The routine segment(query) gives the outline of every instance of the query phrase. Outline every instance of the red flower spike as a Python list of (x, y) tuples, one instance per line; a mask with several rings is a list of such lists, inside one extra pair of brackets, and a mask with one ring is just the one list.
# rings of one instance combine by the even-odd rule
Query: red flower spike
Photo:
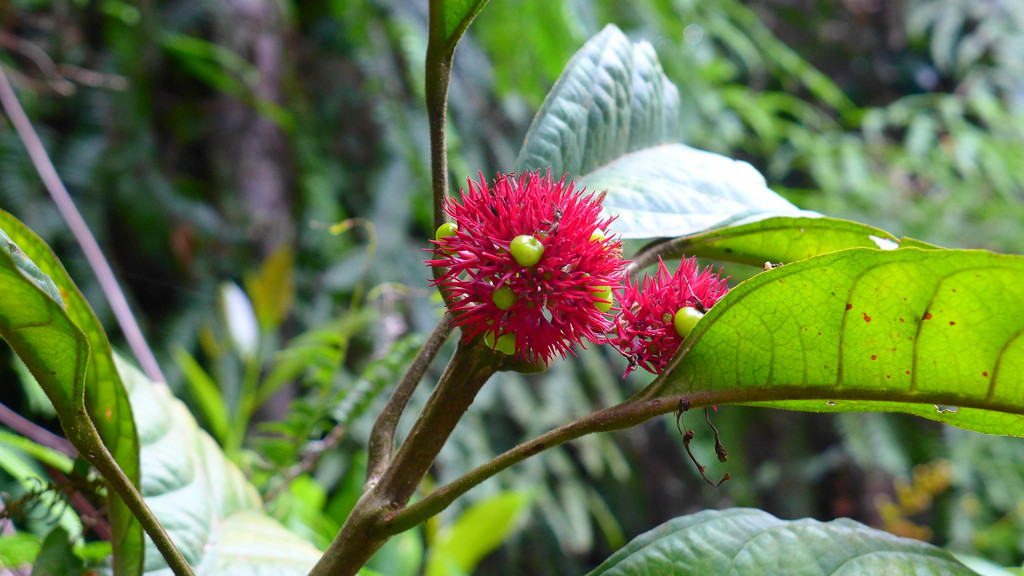
[(522, 361), (548, 363), (557, 354), (564, 358), (575, 344), (606, 341), (604, 334), (613, 326), (608, 312), (606, 287), (620, 287), (624, 273), (620, 241), (603, 236), (612, 219), (600, 217), (601, 207), (594, 194), (583, 196), (584, 190), (574, 189), (574, 183), (543, 176), (538, 172), (519, 175), (499, 175), (490, 188), (481, 172), (479, 183), (468, 179), (468, 190), (463, 191), (461, 203), (449, 197), (444, 210), (458, 227), (454, 234), (434, 240), (434, 259), (425, 263), (445, 270), (434, 283), (442, 288), (457, 325), (462, 327), (464, 341), (490, 331), (492, 341), (505, 334), (515, 335), (515, 356)]
[(676, 274), (670, 274), (664, 264), (659, 259), (659, 267), (653, 278), (645, 275), (642, 281), (637, 279), (634, 285), (627, 280), (619, 299), (621, 313), (616, 319), (615, 334), (609, 338), (611, 342), (630, 361), (626, 376), (638, 366), (652, 373), (659, 375), (678, 350), (684, 339), (678, 332), (674, 324), (675, 314), (684, 307), (692, 307), (701, 310), (709, 309), (728, 291), (727, 282), (709, 266), (700, 271), (695, 258), (682, 259)]

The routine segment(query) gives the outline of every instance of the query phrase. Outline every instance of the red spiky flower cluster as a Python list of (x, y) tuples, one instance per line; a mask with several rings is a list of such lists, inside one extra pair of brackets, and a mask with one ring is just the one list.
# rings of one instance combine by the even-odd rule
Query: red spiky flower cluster
[(652, 373), (659, 374), (678, 350), (684, 339), (678, 332), (674, 324), (674, 316), (681, 308), (690, 307), (703, 311), (714, 305), (728, 290), (727, 279), (722, 279), (719, 272), (714, 272), (710, 266), (700, 271), (695, 257), (682, 260), (676, 274), (670, 274), (663, 262), (659, 261), (659, 267), (653, 278), (645, 275), (642, 281), (637, 279), (635, 283), (626, 282), (619, 299), (621, 314), (616, 318), (615, 335), (610, 338), (611, 343), (629, 360), (626, 376), (638, 366)]
[(603, 234), (613, 219), (600, 217), (600, 200), (574, 188), (574, 182), (556, 181), (537, 172), (499, 176), (490, 188), (481, 172), (479, 183), (468, 179), (468, 189), (462, 193), (462, 203), (449, 198), (444, 209), (458, 229), (439, 230), (433, 259), (426, 263), (445, 270), (437, 280), (465, 340), (484, 334), (491, 347), (514, 353), (519, 360), (548, 363), (556, 353), (564, 357), (576, 343), (605, 341), (604, 335), (610, 328), (611, 292), (622, 283), (621, 242)]

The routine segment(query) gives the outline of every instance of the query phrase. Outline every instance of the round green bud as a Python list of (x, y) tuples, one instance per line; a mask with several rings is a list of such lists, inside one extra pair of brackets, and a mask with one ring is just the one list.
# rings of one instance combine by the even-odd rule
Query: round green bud
[(457, 224), (450, 222), (446, 222), (438, 227), (435, 234), (435, 240), (440, 241), (444, 238), (449, 237), (456, 236), (458, 228)]
[(502, 286), (493, 291), (492, 298), (494, 305), (501, 310), (507, 310), (513, 306), (518, 299), (512, 289), (508, 286)]
[(680, 309), (675, 313), (673, 321), (674, 326), (677, 332), (681, 337), (686, 338), (698, 321), (703, 317), (703, 313), (692, 307), (685, 307)]
[(598, 228), (594, 230), (594, 231), (590, 237), (590, 241), (595, 242), (600, 242), (605, 240), (606, 236), (602, 230)]
[[(454, 237), (457, 235), (458, 225), (452, 222), (447, 222), (438, 227), (435, 233), (435, 240), (440, 242), (445, 238)], [(442, 251), (449, 254), (454, 251), (447, 248), (442, 248)]]
[(606, 302), (596, 301), (594, 304), (597, 309), (602, 312), (609, 312), (613, 304), (614, 300), (611, 287), (609, 286), (594, 286), (593, 290), (599, 299), (607, 301)]
[(512, 240), (510, 244), (510, 251), (516, 262), (525, 267), (531, 267), (537, 264), (542, 258), (544, 251), (544, 245), (536, 238), (530, 235), (519, 235)]
[(504, 334), (498, 337), (497, 344), (495, 344), (493, 332), (489, 331), (484, 333), (484, 344), (490, 348), (508, 355), (513, 355), (515, 352), (515, 348), (516, 338), (514, 334)]

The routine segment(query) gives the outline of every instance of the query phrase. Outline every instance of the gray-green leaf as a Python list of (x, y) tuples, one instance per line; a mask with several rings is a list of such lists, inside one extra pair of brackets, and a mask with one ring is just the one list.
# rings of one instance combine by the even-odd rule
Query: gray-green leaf
[[(287, 530), (263, 512), (259, 495), (236, 466), (229, 461), (211, 437), (200, 429), (186, 407), (172, 396), (166, 387), (152, 384), (142, 373), (117, 356), (117, 365), (134, 410), (141, 447), (142, 495), (198, 576), (306, 575), (321, 553), (313, 546)], [(145, 573), (149, 576), (170, 576), (171, 572), (147, 537)]]
[(516, 171), (548, 170), (557, 178), (566, 173), (592, 191), (607, 191), (603, 206), (609, 214), (618, 216), (614, 230), (625, 238), (646, 238), (679, 236), (729, 224), (777, 215), (808, 215), (767, 188), (764, 178), (749, 164), (681, 145), (679, 90), (666, 78), (652, 46), (647, 42), (631, 43), (619, 29), (610, 25), (587, 42), (569, 62), (532, 123), (516, 163)]
[(589, 576), (637, 576), (655, 574), (772, 576), (779, 575), (796, 576), (900, 574), (922, 574), (955, 576), (975, 574), (946, 551), (923, 542), (894, 536), (847, 519), (822, 522), (811, 519), (785, 521), (759, 510), (737, 508), (720, 511), (709, 510), (674, 519), (636, 538), (594, 570)]

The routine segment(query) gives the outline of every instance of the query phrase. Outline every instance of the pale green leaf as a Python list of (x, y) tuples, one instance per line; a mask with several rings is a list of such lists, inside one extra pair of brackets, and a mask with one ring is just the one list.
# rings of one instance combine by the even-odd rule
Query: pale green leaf
[(823, 522), (811, 519), (785, 521), (759, 510), (736, 508), (720, 511), (710, 510), (674, 519), (636, 538), (594, 570), (589, 576), (644, 576), (655, 574), (777, 576), (844, 576), (890, 574), (949, 576), (974, 575), (972, 571), (957, 561), (950, 553), (924, 542), (894, 536), (846, 519)]
[(641, 238), (681, 236), (699, 231), (776, 216), (816, 216), (813, 212), (802, 211), (769, 189), (762, 175), (748, 163), (678, 144), (663, 144), (624, 155), (607, 164), (581, 176), (580, 181), (594, 191), (608, 191), (603, 204), (607, 212), (618, 217), (611, 227), (624, 238)]
[(550, 170), (554, 178), (566, 174), (595, 192), (605, 192), (604, 206), (607, 213), (618, 217), (612, 228), (624, 238), (646, 238), (679, 236), (729, 224), (776, 215), (808, 215), (767, 188), (764, 178), (751, 165), (680, 144), (680, 100), (677, 88), (666, 78), (652, 46), (647, 42), (631, 43), (619, 29), (610, 25), (587, 42), (569, 62), (532, 123), (516, 163), (516, 171)]
[[(123, 360), (118, 359), (118, 366), (135, 411), (141, 445), (142, 477), (142, 495), (198, 576), (306, 575), (321, 555), (318, 550), (264, 514), (259, 496), (238, 468), (227, 459), (212, 438), (200, 429), (186, 407), (171, 395), (167, 387), (153, 385), (143, 374)], [(145, 573), (151, 576), (169, 576), (171, 572), (148, 538)]]

